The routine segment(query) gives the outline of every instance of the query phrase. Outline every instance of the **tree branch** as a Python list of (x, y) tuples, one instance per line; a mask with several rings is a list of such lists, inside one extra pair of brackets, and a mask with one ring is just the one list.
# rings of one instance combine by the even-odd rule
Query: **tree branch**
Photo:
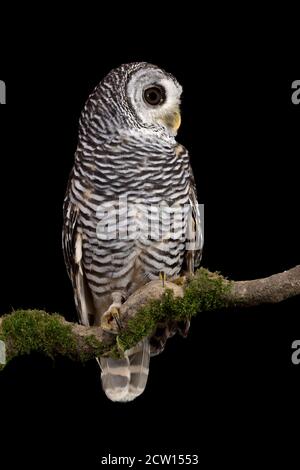
[(223, 308), (240, 307), (250, 307), (264, 304), (277, 303), (300, 294), (300, 265), (292, 269), (266, 278), (248, 281), (230, 281), (217, 273), (212, 273), (203, 268), (199, 269), (193, 277), (187, 280), (182, 278), (174, 282), (165, 282), (164, 287), (161, 281), (152, 281), (132, 294), (122, 306), (120, 316), (122, 327), (117, 335), (105, 332), (99, 327), (88, 327), (68, 322), (62, 317), (56, 314), (51, 315), (39, 310), (19, 310), (0, 318), (0, 364), (4, 365), (17, 356), (37, 352), (42, 353), (52, 358), (61, 355), (84, 362), (101, 355), (120, 356), (123, 351), (133, 346), (144, 337), (153, 334), (158, 324), (189, 319), (199, 313)]
[(257, 306), (263, 304), (273, 304), (278, 303), (295, 296), (300, 295), (300, 264), (294, 268), (284, 272), (270, 276), (271, 277), (248, 281), (237, 281), (232, 283), (232, 290), (229, 297), (234, 304), (240, 307), (248, 307)]

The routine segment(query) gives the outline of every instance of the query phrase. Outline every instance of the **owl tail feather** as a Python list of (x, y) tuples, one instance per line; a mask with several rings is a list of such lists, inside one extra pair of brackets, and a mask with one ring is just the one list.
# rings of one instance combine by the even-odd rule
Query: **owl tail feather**
[(98, 361), (102, 370), (101, 375), (103, 389), (107, 397), (112, 401), (125, 402), (134, 400), (138, 396), (143, 393), (146, 386), (149, 371), (150, 351), (149, 339), (145, 339), (129, 350), (125, 351), (125, 357), (121, 359), (116, 359), (101, 357)]

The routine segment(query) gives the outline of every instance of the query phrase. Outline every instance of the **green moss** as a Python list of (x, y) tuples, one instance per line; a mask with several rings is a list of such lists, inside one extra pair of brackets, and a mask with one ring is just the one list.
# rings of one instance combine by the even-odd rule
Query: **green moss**
[(149, 302), (149, 304), (138, 311), (134, 318), (130, 319), (125, 330), (119, 335), (117, 339), (117, 343), (120, 349), (124, 351), (132, 347), (139, 342), (142, 338), (150, 335), (154, 330), (158, 322), (163, 316), (162, 311), (164, 308), (166, 297), (173, 297), (172, 291), (166, 290), (165, 294), (161, 300), (154, 300)]
[(38, 352), (43, 353), (52, 358), (59, 354), (69, 357), (75, 356), (78, 354), (76, 342), (70, 325), (63, 323), (63, 318), (56, 314), (50, 315), (43, 311), (35, 310), (18, 310), (12, 314), (3, 316), (2, 320), (1, 333), (0, 338), (6, 343), (7, 355), (7, 363), (15, 356), (29, 354), (33, 352)]
[[(84, 337), (83, 342), (84, 343), (81, 347), (80, 354), (82, 362), (83, 361), (89, 360), (95, 357), (101, 356), (102, 355), (106, 352), (109, 347), (103, 344), (93, 335), (89, 335), (89, 336)], [(87, 348), (84, 347), (86, 346)]]
[(185, 311), (189, 317), (195, 316), (198, 313), (220, 309), (226, 307), (228, 302), (227, 298), (232, 287), (232, 283), (217, 272), (213, 273), (204, 268), (201, 268), (196, 271), (195, 275), (189, 282), (185, 291), (183, 301)]
[(222, 308), (227, 305), (226, 296), (230, 291), (231, 287), (231, 283), (218, 273), (212, 273), (201, 267), (192, 279), (188, 282), (183, 298), (174, 298), (173, 291), (167, 289), (160, 300), (151, 301), (148, 305), (142, 308), (128, 323), (126, 330), (119, 335), (117, 341), (120, 348), (123, 351), (132, 347), (140, 341), (144, 337), (151, 335), (154, 331), (157, 323), (164, 322), (168, 320), (175, 320), (182, 321), (190, 318), (201, 312), (214, 310)]

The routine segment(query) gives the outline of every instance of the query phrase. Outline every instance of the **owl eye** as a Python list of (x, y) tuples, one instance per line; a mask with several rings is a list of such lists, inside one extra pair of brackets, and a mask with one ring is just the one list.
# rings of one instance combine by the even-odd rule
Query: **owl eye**
[(157, 86), (153, 86), (148, 88), (144, 91), (144, 100), (149, 104), (152, 106), (156, 106), (163, 103), (165, 100), (165, 90), (161, 87)]

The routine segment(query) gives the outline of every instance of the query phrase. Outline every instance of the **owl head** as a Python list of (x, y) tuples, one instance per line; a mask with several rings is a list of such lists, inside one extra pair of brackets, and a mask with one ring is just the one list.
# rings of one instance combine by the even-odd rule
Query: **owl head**
[(129, 77), (126, 88), (127, 98), (131, 106), (133, 111), (142, 123), (146, 126), (161, 126), (172, 135), (176, 135), (178, 129), (181, 121), (180, 114), (180, 97), (182, 92), (182, 88), (174, 77), (163, 70), (153, 65), (152, 64), (138, 64), (139, 66)]
[(183, 89), (174, 77), (157, 66), (143, 62), (126, 64), (112, 70), (100, 83), (89, 98), (84, 109), (81, 120), (81, 126), (85, 126), (84, 133), (98, 130), (99, 136), (103, 137), (108, 134), (112, 134), (121, 129), (139, 130), (146, 129), (158, 133), (162, 133), (173, 138), (177, 133), (181, 121), (180, 114), (180, 97)]

